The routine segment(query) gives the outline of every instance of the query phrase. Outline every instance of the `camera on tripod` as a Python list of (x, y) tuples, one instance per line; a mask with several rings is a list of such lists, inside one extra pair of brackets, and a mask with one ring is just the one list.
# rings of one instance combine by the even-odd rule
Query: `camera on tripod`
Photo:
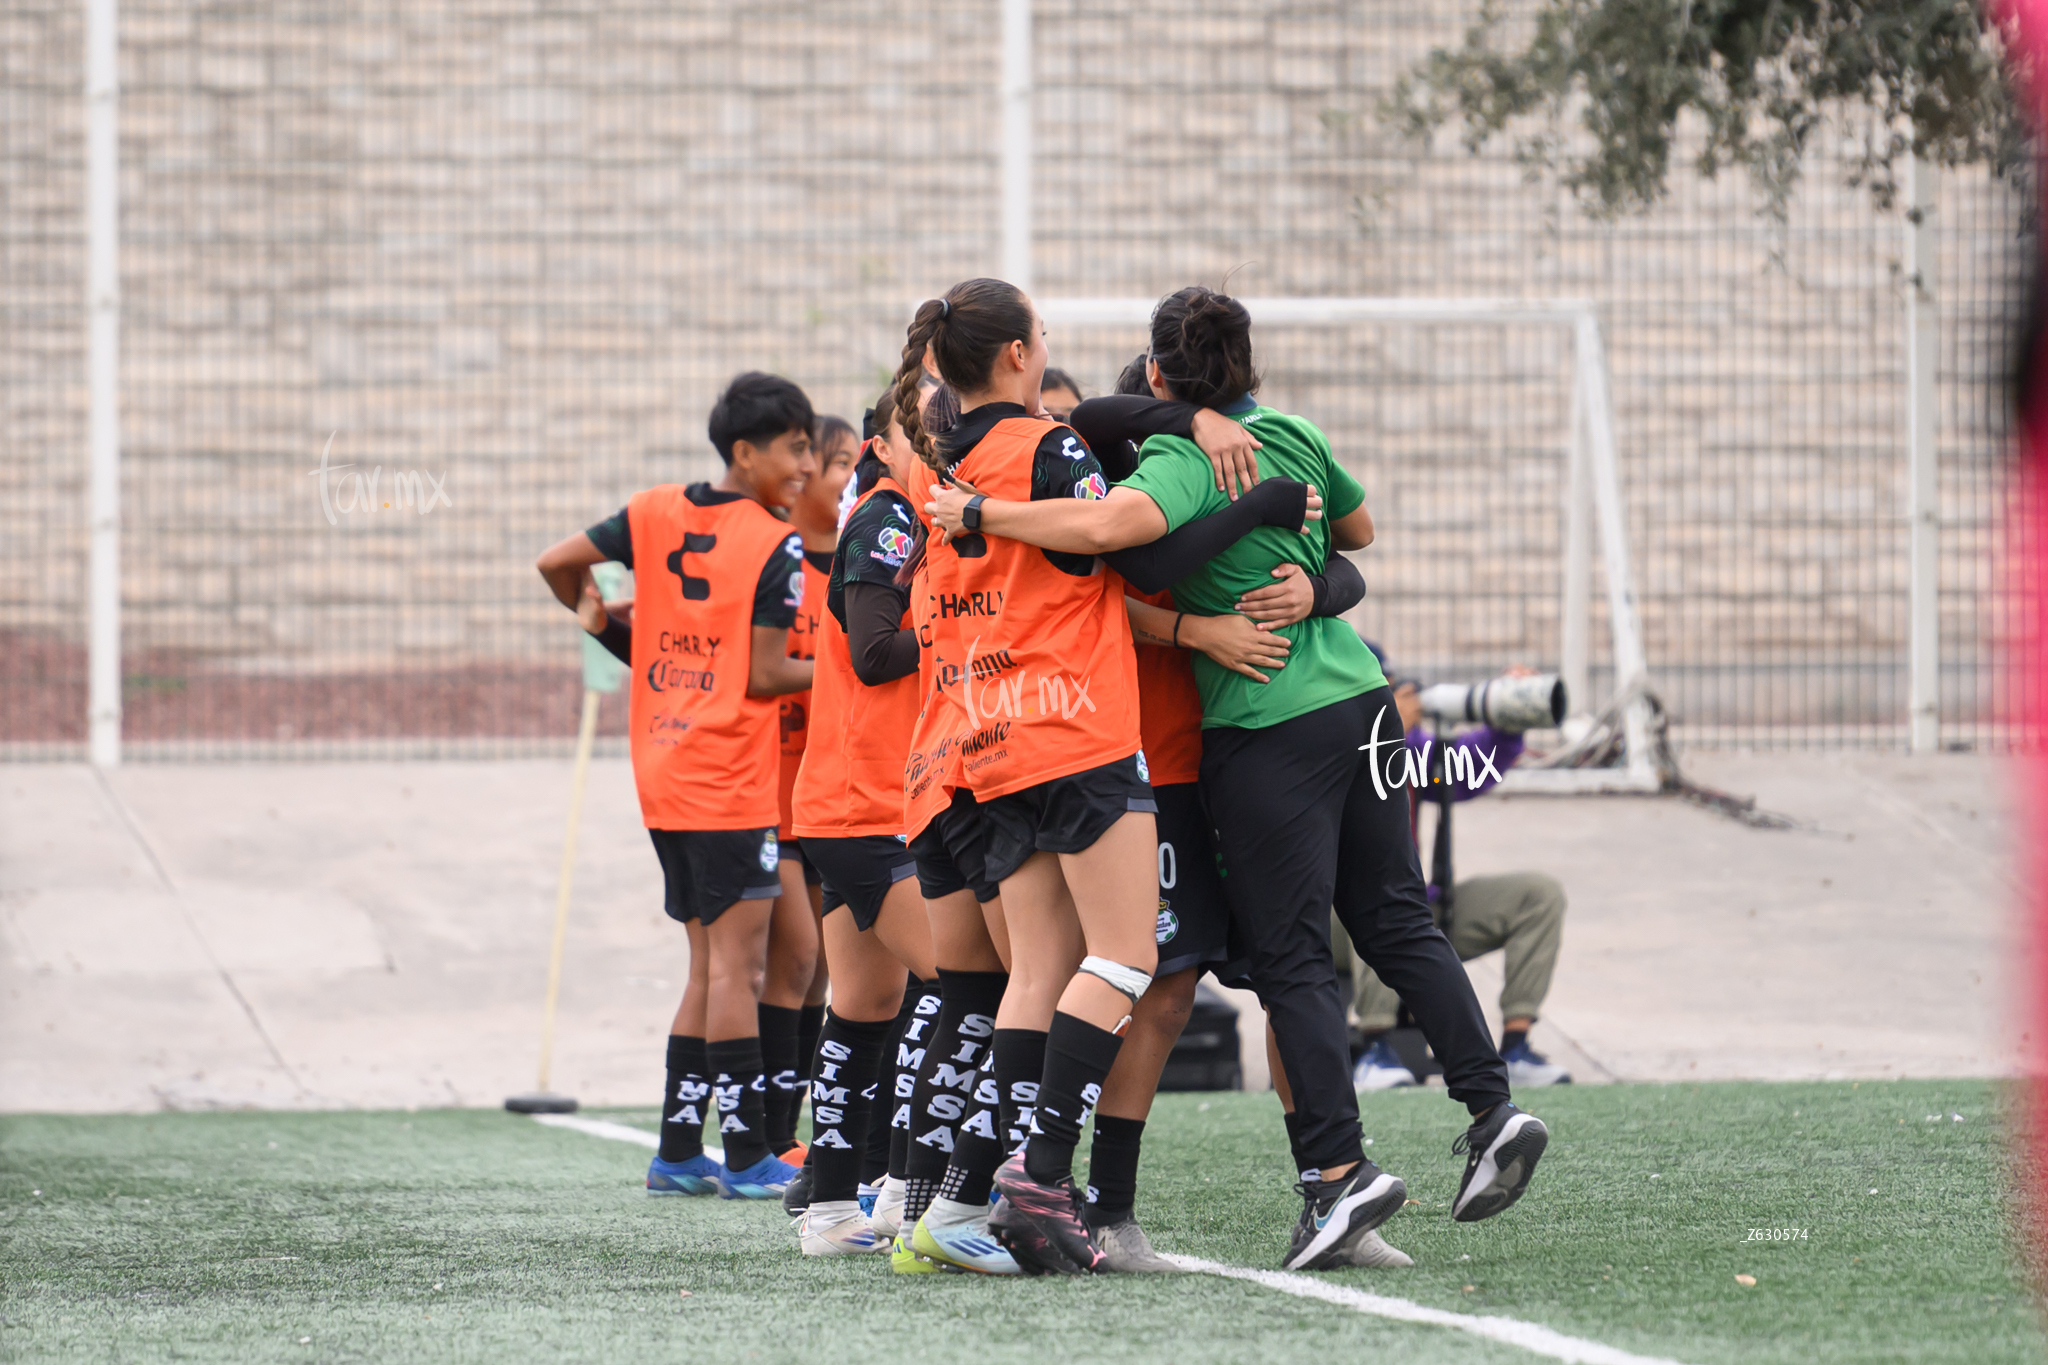
[(1436, 684), (1420, 690), (1419, 701), (1424, 712), (1447, 725), (1476, 721), (1504, 734), (1559, 726), (1567, 713), (1567, 690), (1560, 676), (1547, 674), (1501, 676), (1478, 684)]

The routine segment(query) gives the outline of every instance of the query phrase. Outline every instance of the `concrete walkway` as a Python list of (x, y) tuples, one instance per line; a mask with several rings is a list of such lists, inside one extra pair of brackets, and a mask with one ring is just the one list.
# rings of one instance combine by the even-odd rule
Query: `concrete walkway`
[[(161, 1108), (491, 1105), (531, 1084), (568, 782), (566, 762), (130, 766), (105, 779), (77, 765), (0, 767), (0, 1111), (137, 1111)], [(1670, 799), (1490, 797), (1459, 811), (1459, 869), (1467, 874), (1537, 867), (1559, 876), (1573, 898), (1560, 973), (1538, 1039), (1586, 1080), (2005, 1074), (2014, 1058), (2006, 973), (2016, 938), (2000, 765), (1970, 755), (1921, 759), (1862, 755), (1701, 755), (1688, 764), (1694, 776), (1811, 823), (1799, 832), (1761, 832)], [(565, 972), (555, 1086), (591, 1104), (654, 1103), (662, 1037), (685, 977), (684, 935), (661, 914), (658, 876), (623, 760), (593, 769)], [(1472, 964), (1483, 998), (1498, 990), (1498, 963)], [(1262, 1051), (1246, 1048), (1251, 1083), (1263, 1085)]]

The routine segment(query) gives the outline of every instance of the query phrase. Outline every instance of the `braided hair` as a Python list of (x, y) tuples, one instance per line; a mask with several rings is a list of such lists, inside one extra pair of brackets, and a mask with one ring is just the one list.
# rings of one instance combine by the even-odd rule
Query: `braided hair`
[(999, 350), (1012, 341), (1031, 342), (1034, 313), (1022, 292), (1005, 281), (979, 277), (955, 285), (941, 297), (920, 303), (909, 327), (898, 370), (891, 388), (897, 418), (918, 455), (932, 469), (942, 471), (945, 463), (919, 409), (917, 391), (928, 352), (939, 375), (956, 394), (985, 388)]

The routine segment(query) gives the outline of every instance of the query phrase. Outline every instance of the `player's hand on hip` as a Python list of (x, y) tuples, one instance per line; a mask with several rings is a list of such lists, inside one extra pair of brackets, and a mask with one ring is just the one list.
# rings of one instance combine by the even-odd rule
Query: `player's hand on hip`
[(1285, 665), (1291, 644), (1287, 637), (1264, 631), (1243, 616), (1228, 614), (1214, 617), (1185, 617), (1182, 623), (1181, 638), (1184, 643), (1198, 649), (1220, 665), (1262, 683), (1271, 681), (1268, 671), (1276, 671)]

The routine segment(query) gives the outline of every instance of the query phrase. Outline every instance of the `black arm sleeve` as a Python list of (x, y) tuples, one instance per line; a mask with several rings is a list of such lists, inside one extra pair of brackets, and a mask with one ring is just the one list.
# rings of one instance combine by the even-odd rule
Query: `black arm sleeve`
[(1192, 421), (1199, 409), (1192, 403), (1129, 395), (1107, 395), (1081, 402), (1067, 420), (1103, 463), (1106, 475), (1114, 482), (1128, 477), (1132, 469), (1110, 467), (1125, 463), (1128, 451), (1140, 445), (1151, 435), (1170, 435), (1192, 439)]
[(914, 630), (899, 628), (905, 605), (905, 593), (890, 585), (852, 581), (844, 589), (847, 638), (852, 667), (858, 679), (866, 686), (876, 686), (916, 673), (919, 662), (918, 646)]
[(601, 645), (621, 662), (631, 666), (631, 629), (616, 617), (608, 617), (607, 624), (595, 637)]
[(1314, 599), (1311, 616), (1338, 617), (1362, 600), (1366, 592), (1366, 585), (1356, 565), (1343, 554), (1333, 551), (1327, 559), (1323, 573), (1311, 577)]
[(1149, 544), (1112, 552), (1101, 557), (1141, 593), (1156, 593), (1193, 572), (1258, 526), (1277, 526), (1299, 531), (1306, 512), (1308, 486), (1292, 480), (1274, 478), (1263, 480), (1225, 509), (1188, 523)]

